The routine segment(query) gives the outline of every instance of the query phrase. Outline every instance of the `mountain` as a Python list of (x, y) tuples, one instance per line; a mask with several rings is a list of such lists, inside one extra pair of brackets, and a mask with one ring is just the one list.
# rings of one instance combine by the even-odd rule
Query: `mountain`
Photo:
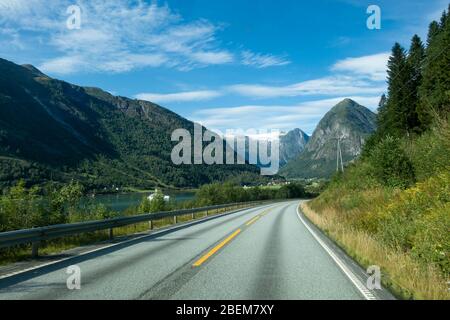
[(290, 161), (298, 157), (302, 153), (306, 146), (310, 138), (308, 135), (298, 128), (290, 131), (286, 134), (280, 136), (280, 166), (284, 166)]
[(223, 181), (231, 178), (253, 180), (261, 179), (258, 168), (248, 165), (233, 166), (221, 165), (174, 165), (170, 157), (172, 149), (176, 143), (171, 142), (171, 134), (175, 129), (184, 128), (193, 133), (193, 123), (162, 107), (149, 102), (114, 96), (100, 89), (81, 87), (62, 81), (50, 78), (31, 65), (20, 66), (6, 60), (0, 59), (0, 187), (10, 185), (21, 179), (25, 179), (28, 184), (41, 184), (49, 181), (66, 182), (74, 179), (79, 180), (92, 189), (101, 189), (115, 187), (125, 187), (152, 188), (156, 186), (169, 187), (194, 187), (214, 181)]
[(289, 162), (280, 172), (281, 175), (290, 178), (328, 178), (336, 171), (337, 153), (337, 146), (338, 138), (341, 137), (341, 146), (343, 162), (348, 163), (352, 161), (360, 155), (363, 146), (366, 140), (376, 129), (376, 115), (368, 109), (362, 106), (350, 99), (345, 99), (330, 110), (320, 122), (309, 141), (304, 150), (299, 157)]
[[(291, 160), (297, 158), (304, 149), (310, 137), (300, 129), (295, 129), (285, 133), (280, 133), (279, 140), (279, 163), (280, 167), (284, 166)], [(245, 150), (241, 151), (236, 148), (236, 144), (234, 144), (234, 149), (239, 155), (241, 159), (245, 159), (249, 163), (255, 162), (250, 157), (249, 152), (251, 148), (250, 146), (252, 143), (257, 146), (257, 152), (260, 151), (258, 144), (264, 143), (266, 152), (270, 155), (270, 151), (272, 147), (272, 142), (270, 138), (266, 137), (253, 137), (245, 136)], [(263, 167), (268, 166), (261, 163), (259, 155), (256, 155), (256, 165), (259, 167)]]

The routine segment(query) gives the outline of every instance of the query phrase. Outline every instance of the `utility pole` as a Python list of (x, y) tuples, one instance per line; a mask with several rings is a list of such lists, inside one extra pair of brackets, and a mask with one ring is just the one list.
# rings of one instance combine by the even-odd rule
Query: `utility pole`
[(344, 167), (342, 153), (341, 145), (340, 140), (341, 142), (342, 137), (338, 137), (337, 140), (337, 170), (335, 171), (339, 172), (340, 168), (339, 165), (339, 160), (341, 163), (341, 169), (343, 173), (344, 171)]
[(341, 139), (337, 138), (337, 163), (336, 172), (339, 172), (339, 154), (340, 144), (340, 140)]

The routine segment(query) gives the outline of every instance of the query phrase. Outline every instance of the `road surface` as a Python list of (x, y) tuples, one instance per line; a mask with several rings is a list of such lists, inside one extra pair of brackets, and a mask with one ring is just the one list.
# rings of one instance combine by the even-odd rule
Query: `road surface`
[[(209, 219), (205, 221), (154, 233), (147, 236), (118, 244), (111, 247), (1, 279), (0, 284), (0, 299), (195, 299), (217, 299), (221, 300), (262, 299), (392, 299), (391, 295), (385, 290), (368, 290), (365, 286), (367, 275), (314, 227), (309, 224), (298, 210), (299, 200), (267, 205)], [(77, 265), (81, 273), (79, 290), (69, 290), (67, 286), (67, 267)]]

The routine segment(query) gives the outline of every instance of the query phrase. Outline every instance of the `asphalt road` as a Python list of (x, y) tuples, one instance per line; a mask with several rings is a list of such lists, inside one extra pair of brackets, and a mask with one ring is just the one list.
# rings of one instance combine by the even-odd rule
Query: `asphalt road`
[[(157, 233), (54, 264), (5, 278), (0, 280), (0, 299), (203, 299), (354, 299), (393, 298), (386, 290), (369, 290), (364, 286), (367, 274), (316, 229), (301, 218), (297, 211), (299, 200), (254, 208)], [(76, 264), (81, 270), (81, 290), (68, 290), (66, 282), (68, 278), (67, 267)]]

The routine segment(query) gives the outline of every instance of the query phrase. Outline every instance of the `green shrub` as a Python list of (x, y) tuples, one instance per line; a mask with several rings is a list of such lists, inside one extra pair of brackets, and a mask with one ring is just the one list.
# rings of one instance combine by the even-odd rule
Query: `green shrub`
[(387, 244), (395, 248), (399, 248), (405, 252), (410, 251), (418, 259), (426, 263), (432, 263), (438, 265), (444, 272), (449, 273), (450, 255), (450, 173), (446, 172), (435, 176), (421, 183), (418, 183), (413, 187), (403, 191), (388, 204), (380, 209), (377, 214), (380, 219), (380, 226), (378, 229), (378, 234), (380, 239)]
[(144, 197), (139, 207), (138, 208), (138, 213), (151, 213), (162, 212), (167, 210), (167, 206), (165, 201), (164, 198), (164, 194), (159, 190), (157, 190), (154, 194), (153, 198), (151, 201), (148, 197)]
[(412, 185), (415, 181), (415, 177), (413, 165), (402, 148), (399, 139), (388, 136), (374, 147), (370, 155), (369, 160), (374, 170), (375, 177), (383, 184), (390, 187), (397, 187), (404, 188)]
[(0, 232), (37, 227), (67, 223), (106, 219), (116, 216), (117, 214), (108, 210), (104, 206), (92, 203), (82, 204), (81, 199), (83, 195), (83, 187), (79, 184), (75, 182), (65, 185), (60, 188), (54, 188), (45, 195), (42, 194), (42, 190), (36, 187), (27, 190), (24, 181), (20, 181), (17, 185), (6, 191), (0, 198)]
[(25, 228), (31, 228), (52, 220), (50, 214), (41, 214), (42, 210), (42, 206), (38, 202), (38, 191), (36, 188), (26, 189), (24, 181), (20, 181), (17, 185), (13, 187), (4, 195), (0, 199), (0, 231), (6, 231), (13, 230), (18, 226)]
[(449, 235), (450, 223), (450, 203), (448, 202), (442, 205), (439, 205), (432, 209), (425, 215), (417, 221), (417, 232), (414, 238), (414, 245), (412, 249), (413, 255), (427, 263), (432, 263), (438, 265), (443, 271), (447, 278), (450, 277), (450, 239)]
[(285, 199), (304, 198), (308, 195), (303, 185), (294, 183), (282, 187), (278, 190), (276, 194), (276, 198)]
[(409, 150), (410, 157), (414, 167), (417, 178), (420, 181), (424, 180), (440, 172), (446, 171), (450, 171), (450, 131), (449, 127), (450, 125), (448, 119), (447, 121), (436, 119), (436, 126), (431, 130), (427, 132), (416, 140), (410, 147)]

